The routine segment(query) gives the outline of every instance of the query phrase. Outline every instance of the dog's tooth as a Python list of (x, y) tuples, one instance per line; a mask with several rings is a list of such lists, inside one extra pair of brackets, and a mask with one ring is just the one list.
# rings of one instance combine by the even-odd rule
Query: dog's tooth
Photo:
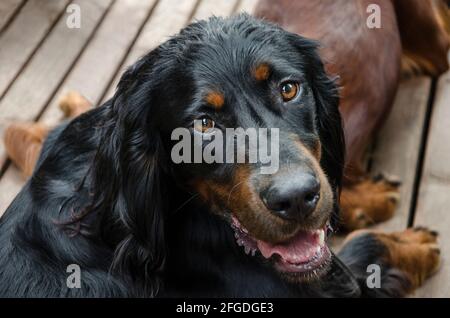
[(320, 253), (321, 249), (321, 246), (318, 246), (316, 249), (316, 255)]
[(319, 237), (318, 235), (319, 241), (319, 245), (322, 246), (325, 244), (325, 232), (324, 230), (320, 230), (319, 233)]
[(245, 246), (245, 253), (248, 254), (249, 254), (251, 249), (249, 248), (251, 247)]

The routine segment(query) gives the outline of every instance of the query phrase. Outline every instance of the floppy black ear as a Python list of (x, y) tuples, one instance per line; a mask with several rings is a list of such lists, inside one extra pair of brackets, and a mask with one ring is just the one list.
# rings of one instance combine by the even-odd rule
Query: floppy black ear
[(113, 230), (109, 229), (108, 237), (116, 236), (116, 247), (111, 271), (122, 278), (131, 280), (133, 284), (140, 286), (151, 296), (156, 295), (160, 286), (161, 276), (165, 259), (165, 244), (164, 223), (166, 204), (163, 196), (165, 186), (164, 182), (165, 158), (162, 141), (152, 115), (155, 108), (152, 98), (155, 83), (150, 79), (154, 62), (157, 58), (157, 52), (155, 51), (139, 61), (123, 75), (115, 95), (106, 106), (103, 138), (95, 159), (94, 172), (94, 203), (103, 215), (103, 219), (112, 217), (104, 214), (113, 214), (115, 226)]
[[(328, 177), (335, 192), (336, 200), (339, 198), (344, 166), (345, 154), (345, 142), (341, 116), (339, 110), (339, 95), (335, 80), (329, 78), (325, 71), (323, 63), (317, 51), (319, 46), (317, 42), (304, 38), (294, 34), (289, 34), (290, 39), (300, 53), (304, 62), (304, 69), (314, 95), (316, 106), (316, 122), (322, 146), (322, 154), (321, 165)], [(338, 211), (338, 206), (336, 201), (336, 218)]]
[(320, 58), (316, 54), (310, 64), (312, 69), (308, 72), (311, 78), (312, 88), (316, 103), (316, 115), (317, 125), (322, 145), (322, 158), (321, 163), (323, 168), (331, 180), (333, 186), (337, 188), (341, 188), (345, 156), (345, 142), (341, 116), (339, 110), (339, 102), (338, 91), (334, 80), (330, 79), (325, 72)]

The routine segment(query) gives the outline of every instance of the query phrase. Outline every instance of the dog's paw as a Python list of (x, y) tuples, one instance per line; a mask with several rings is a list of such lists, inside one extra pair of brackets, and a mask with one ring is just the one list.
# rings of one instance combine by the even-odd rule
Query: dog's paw
[(438, 232), (430, 230), (425, 227), (414, 227), (416, 228), (411, 228), (401, 232), (392, 233), (391, 235), (393, 239), (395, 239), (400, 242), (405, 243), (433, 244), (437, 243), (438, 236)]
[(17, 122), (10, 125), (5, 129), (4, 140), (5, 149), (8, 156), (14, 163), (23, 172), (24, 176), (29, 177), (32, 173), (39, 156), (43, 143), (50, 129), (50, 128), (40, 123), (28, 122)]
[(88, 111), (92, 108), (92, 104), (83, 96), (77, 92), (71, 91), (62, 97), (59, 101), (59, 106), (64, 115), (65, 118), (72, 118), (76, 117), (81, 114)]
[(417, 288), (423, 284), (425, 280), (435, 273), (439, 267), (441, 259), (441, 254), (439, 246), (437, 242), (438, 237), (438, 233), (422, 227), (418, 227), (400, 232), (389, 234), (376, 233), (377, 238), (384, 244), (388, 252), (385, 257), (388, 264), (399, 269), (408, 276), (412, 284), (412, 288)]
[(426, 279), (433, 275), (439, 268), (441, 260), (441, 254), (438, 242), (438, 233), (423, 227), (416, 227), (399, 232), (387, 233), (379, 231), (366, 229), (355, 231), (348, 235), (344, 243), (343, 249), (347, 248), (347, 254), (349, 250), (354, 254), (357, 252), (356, 245), (360, 248), (370, 248), (367, 252), (370, 256), (369, 258), (381, 266), (381, 270), (387, 272), (392, 269), (398, 270), (403, 274), (407, 281), (404, 292), (407, 293), (419, 287), (424, 283)]
[(351, 186), (343, 188), (341, 195), (341, 213), (343, 224), (343, 228), (349, 231), (365, 228), (371, 225), (389, 220), (394, 214), (398, 203), (400, 199), (399, 191), (400, 183), (397, 179), (389, 178), (380, 175), (373, 178), (364, 180)]

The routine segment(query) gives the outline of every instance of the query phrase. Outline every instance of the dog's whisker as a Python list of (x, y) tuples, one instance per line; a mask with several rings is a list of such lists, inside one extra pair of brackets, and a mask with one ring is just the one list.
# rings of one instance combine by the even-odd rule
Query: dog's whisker
[(233, 191), (239, 186), (243, 184), (245, 181), (246, 180), (242, 181), (233, 186), (230, 191), (228, 196), (227, 203), (228, 205)]
[(199, 196), (199, 194), (197, 193), (193, 195), (177, 208), (174, 212), (175, 213), (177, 213), (179, 211), (195, 198)]

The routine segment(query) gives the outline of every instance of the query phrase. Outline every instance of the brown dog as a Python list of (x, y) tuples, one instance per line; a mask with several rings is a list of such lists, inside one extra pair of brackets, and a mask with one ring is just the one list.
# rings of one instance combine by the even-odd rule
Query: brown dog
[[(339, 76), (339, 83), (342, 88), (340, 110), (343, 117), (346, 140), (347, 161), (345, 171), (346, 186), (342, 192), (341, 201), (343, 221), (347, 229), (352, 230), (366, 226), (370, 223), (384, 221), (393, 215), (395, 208), (397, 185), (384, 180), (372, 180), (367, 177), (364, 165), (364, 153), (391, 109), (402, 71), (406, 74), (422, 73), (436, 77), (448, 69), (447, 53), (449, 48), (450, 21), (447, 4), (441, 0), (280, 0), (276, 1), (260, 0), (255, 15), (275, 22), (289, 31), (320, 41), (322, 46), (321, 55), (326, 63), (328, 73)], [(371, 4), (379, 5), (381, 16), (381, 28), (368, 28), (367, 21), (370, 15), (367, 10)], [(370, 198), (360, 194), (371, 193)]]

